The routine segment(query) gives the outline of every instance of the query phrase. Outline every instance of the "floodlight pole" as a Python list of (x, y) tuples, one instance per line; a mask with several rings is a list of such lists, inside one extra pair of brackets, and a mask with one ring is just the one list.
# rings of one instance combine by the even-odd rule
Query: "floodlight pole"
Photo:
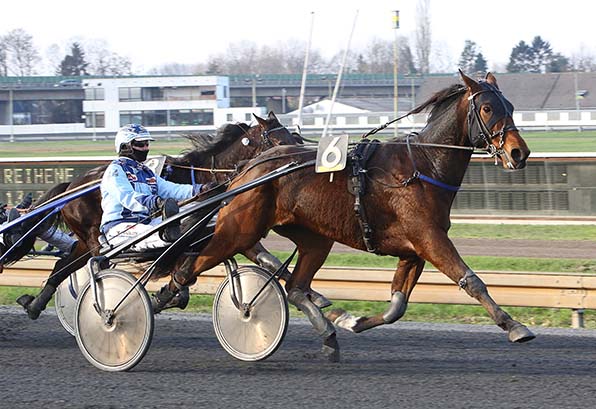
[[(395, 10), (393, 16), (394, 41), (393, 45), (394, 61), (394, 68), (393, 72), (394, 76), (394, 118), (399, 118), (398, 111), (398, 48), (397, 44), (398, 38), (397, 31), (399, 28), (399, 10)], [(396, 121), (393, 125), (394, 129), (394, 137), (397, 137), (398, 133), (398, 125)]]
[(9, 87), (9, 115), (10, 133), (10, 137), (9, 141), (13, 142), (15, 141), (14, 136), (14, 110), (13, 103), (14, 99), (12, 86), (10, 89)]
[(581, 124), (580, 100), (580, 96), (578, 94), (578, 75), (576, 70), (574, 73), (574, 85), (575, 91), (574, 95), (575, 97), (576, 115), (577, 113), (578, 126), (577, 131), (580, 132), (582, 131)]
[(329, 126), (330, 121), (333, 108), (337, 95), (341, 81), (343, 71), (347, 58), (352, 38), (354, 32), (359, 11), (357, 9), (354, 19), (352, 28), (341, 63), (335, 86), (331, 102), (329, 108), (324, 126), (323, 132), (321, 138), (325, 137)]
[(305, 54), (304, 64), (303, 69), (301, 85), (299, 98), (298, 115), (297, 124), (301, 129), (302, 125), (302, 112), (304, 101), (304, 96), (308, 65), (309, 55), (311, 46), (312, 38), (314, 23), (314, 12), (311, 12), (311, 21), (309, 38), (307, 48)]

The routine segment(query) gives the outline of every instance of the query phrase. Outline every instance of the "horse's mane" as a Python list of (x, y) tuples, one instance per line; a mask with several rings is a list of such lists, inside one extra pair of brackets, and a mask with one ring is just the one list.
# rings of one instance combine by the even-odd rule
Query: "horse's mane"
[(173, 158), (168, 156), (168, 162), (177, 163), (185, 163), (189, 162), (196, 163), (205, 163), (209, 158), (218, 154), (226, 149), (233, 143), (247, 133), (251, 126), (244, 123), (224, 124), (224, 125), (217, 129), (215, 135), (207, 134), (200, 134), (200, 133), (184, 135), (185, 138), (190, 141), (193, 147), (182, 151), (180, 158)]
[(432, 108), (429, 116), (428, 123), (430, 124), (435, 118), (440, 117), (443, 112), (448, 109), (451, 105), (459, 96), (465, 92), (466, 87), (461, 84), (454, 84), (446, 88), (433, 94), (429, 99), (410, 111), (408, 115), (420, 113), (430, 107)]
[[(454, 84), (444, 89), (439, 91), (434, 94), (424, 102), (419, 105), (408, 112), (408, 115), (416, 114), (424, 111), (430, 109), (430, 113), (425, 127), (420, 133), (421, 137), (424, 134), (426, 138), (433, 138), (442, 134), (448, 132), (447, 128), (452, 125), (452, 121), (441, 122), (446, 112), (454, 107), (454, 102), (465, 93), (466, 87), (461, 84)], [(397, 137), (398, 140), (404, 139), (401, 137)]]

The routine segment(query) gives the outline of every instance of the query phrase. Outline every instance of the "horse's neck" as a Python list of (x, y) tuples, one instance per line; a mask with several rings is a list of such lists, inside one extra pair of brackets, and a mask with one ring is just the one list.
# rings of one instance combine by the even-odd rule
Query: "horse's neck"
[[(471, 151), (467, 150), (457, 149), (457, 147), (463, 147), (467, 137), (462, 132), (460, 127), (450, 124), (433, 130), (431, 132), (421, 133), (418, 141), (422, 144), (426, 143), (433, 144), (445, 145), (445, 147), (430, 147), (420, 146), (413, 152), (416, 158), (416, 164), (419, 171), (444, 183), (455, 186), (460, 186), (471, 158)], [(454, 148), (447, 147), (452, 145)]]

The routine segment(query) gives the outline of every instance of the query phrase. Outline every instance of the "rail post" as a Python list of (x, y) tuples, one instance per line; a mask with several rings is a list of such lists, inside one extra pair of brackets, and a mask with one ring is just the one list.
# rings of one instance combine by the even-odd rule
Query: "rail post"
[(583, 328), (584, 328), (584, 309), (573, 309), (572, 312), (572, 328), (576, 329)]

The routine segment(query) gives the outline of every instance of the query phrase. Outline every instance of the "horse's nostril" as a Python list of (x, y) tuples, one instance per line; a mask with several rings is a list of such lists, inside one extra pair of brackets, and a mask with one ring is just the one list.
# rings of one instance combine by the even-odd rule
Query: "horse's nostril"
[(514, 148), (516, 149), (512, 149), (510, 153), (511, 157), (514, 162), (518, 163), (524, 160), (525, 159), (523, 153), (520, 149)]

